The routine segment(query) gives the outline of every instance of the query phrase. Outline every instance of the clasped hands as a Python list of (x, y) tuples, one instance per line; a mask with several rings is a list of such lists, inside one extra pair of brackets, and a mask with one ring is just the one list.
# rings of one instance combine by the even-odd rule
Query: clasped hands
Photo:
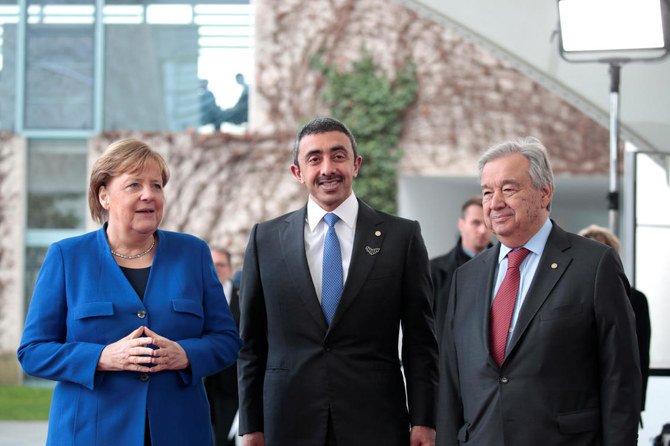
[(182, 370), (189, 366), (189, 361), (185, 351), (178, 343), (157, 334), (145, 326), (140, 326), (125, 337), (105, 347), (100, 356), (96, 370), (101, 371), (132, 371), (153, 373), (166, 370)]

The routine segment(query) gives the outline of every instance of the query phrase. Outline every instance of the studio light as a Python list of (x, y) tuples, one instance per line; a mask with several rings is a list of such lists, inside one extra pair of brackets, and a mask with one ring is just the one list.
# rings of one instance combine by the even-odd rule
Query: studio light
[(668, 24), (668, 7), (667, 0), (558, 0), (561, 45), (560, 49), (561, 55), (570, 62), (608, 62), (615, 60), (624, 62), (635, 60), (651, 60), (664, 57), (668, 53), (670, 34)]

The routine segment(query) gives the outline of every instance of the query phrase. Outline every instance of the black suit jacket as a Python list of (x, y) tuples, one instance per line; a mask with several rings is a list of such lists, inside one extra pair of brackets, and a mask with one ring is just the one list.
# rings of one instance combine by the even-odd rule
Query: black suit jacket
[[(435, 258), (430, 261), (430, 268), (433, 287), (433, 305), (435, 326), (438, 342), (441, 338), (441, 331), (443, 327), (446, 314), (448, 298), (451, 284), (451, 280), (456, 269), (472, 259), (462, 248), (462, 239), (460, 236), (455, 247), (446, 254)], [(488, 247), (492, 246), (490, 243)]]
[[(206, 377), (204, 381), (206, 391), (210, 406), (210, 416), (213, 428), (216, 446), (222, 446), (233, 445), (235, 441), (229, 441), (228, 437), (233, 421), (238, 409), (238, 396), (237, 369), (236, 362), (216, 374)], [(240, 313), (239, 302), (239, 289), (233, 285), (231, 293), (229, 308), (239, 330)]]
[[(245, 343), (238, 362), (240, 397), (240, 433), (264, 431), (266, 445), (308, 446), (325, 445), (329, 420), (338, 444), (350, 446), (375, 444), (408, 446), (410, 425), (434, 426), (434, 408), (437, 380), (437, 348), (433, 328), (428, 258), (418, 223), (381, 213), (360, 202), (350, 267), (342, 296), (331, 325), (327, 324), (315, 292), (305, 253), (304, 234), (306, 208), (254, 226), (245, 255), (241, 293), (241, 335)], [(407, 383), (405, 388), (398, 351), (399, 326), (403, 324), (402, 363)]]
[(633, 311), (635, 316), (636, 330), (640, 360), (640, 364), (642, 376), (642, 398), (641, 409), (644, 410), (646, 402), (646, 391), (648, 382), (650, 367), (650, 344), (651, 330), (650, 317), (647, 298), (643, 293), (632, 287), (630, 298)]
[[(215, 374), (210, 376), (205, 379), (205, 383), (210, 403), (213, 398), (224, 396), (233, 396), (237, 400), (238, 391), (237, 384), (237, 369), (236, 363)], [(239, 330), (240, 313), (239, 302), (239, 290), (233, 285), (230, 300), (229, 308)]]
[(616, 252), (605, 245), (565, 232), (554, 224), (518, 318), (505, 361), (499, 368), (489, 354), (489, 311), (500, 245), (486, 251), (457, 270), (453, 281), (440, 351), (440, 385), (438, 409), (438, 445), (554, 445), (577, 446), (584, 445), (631, 446), (636, 444), (641, 382), (633, 315), (627, 295), (630, 289)]

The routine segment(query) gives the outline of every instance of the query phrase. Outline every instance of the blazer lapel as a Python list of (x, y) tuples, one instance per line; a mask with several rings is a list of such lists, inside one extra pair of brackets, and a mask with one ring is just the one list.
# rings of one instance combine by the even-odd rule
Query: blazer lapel
[(519, 315), (506, 356), (510, 356), (531, 322), (543, 304), (558, 281), (565, 272), (573, 258), (564, 252), (570, 245), (566, 233), (553, 222), (553, 227), (544, 249), (543, 253), (519, 314)]
[(306, 206), (301, 209), (292, 213), (285, 219), (285, 225), (279, 229), (280, 234), (281, 254), (286, 265), (288, 273), (296, 289), (296, 293), (303, 302), (305, 308), (312, 316), (320, 327), (325, 331), (328, 327), (317, 297), (312, 278), (310, 273), (305, 251), (304, 236), (304, 229), (306, 214)]
[(385, 235), (383, 220), (377, 212), (358, 199), (359, 208), (350, 264), (347, 278), (340, 301), (330, 326), (336, 325), (348, 308), (353, 303), (379, 255), (383, 255), (382, 246)]
[(97, 236), (97, 244), (99, 251), (100, 267), (100, 274), (97, 281), (98, 285), (99, 295), (104, 296), (109, 296), (110, 290), (114, 290), (114, 299), (120, 299), (120, 297), (131, 299), (144, 307), (144, 303), (126, 277), (121, 268), (115, 261), (108, 244), (106, 236), (107, 223), (105, 223), (98, 231)]

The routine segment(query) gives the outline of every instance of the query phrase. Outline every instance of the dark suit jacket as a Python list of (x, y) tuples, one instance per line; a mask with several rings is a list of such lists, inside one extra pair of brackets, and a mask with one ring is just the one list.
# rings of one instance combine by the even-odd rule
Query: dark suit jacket
[(500, 245), (486, 251), (457, 270), (452, 285), (440, 352), (440, 386), (438, 408), (438, 446), (461, 444), (489, 446), (500, 445), (585, 445), (630, 446), (636, 444), (641, 382), (633, 316), (627, 295), (630, 289), (616, 252), (605, 245), (565, 232), (554, 224), (519, 316), (504, 364), (499, 368), (489, 354), (489, 311)]
[[(351, 262), (342, 297), (330, 328), (327, 324), (315, 292), (305, 253), (304, 232), (306, 208), (255, 226), (246, 251), (241, 292), (241, 330), (244, 346), (238, 362), (240, 394), (240, 434), (264, 430), (266, 445), (308, 446), (325, 445), (329, 416), (332, 430), (339, 444), (350, 446), (375, 444), (408, 446), (410, 425), (434, 426), (434, 401), (437, 388), (436, 348), (430, 300), (431, 290), (427, 255), (418, 223), (381, 213), (360, 202)], [(403, 329), (402, 362), (407, 383), (406, 396), (398, 350), (399, 324)]]
[[(455, 247), (446, 254), (435, 258), (430, 261), (430, 268), (433, 287), (433, 305), (435, 326), (438, 342), (441, 338), (441, 331), (443, 327), (446, 314), (448, 298), (452, 278), (456, 269), (464, 264), (472, 258), (462, 249), (462, 239), (460, 236)], [(493, 246), (489, 243), (489, 247)]]
[(630, 299), (633, 311), (635, 315), (636, 329), (640, 359), (640, 364), (642, 376), (642, 400), (641, 409), (644, 410), (646, 402), (646, 391), (648, 382), (650, 367), (650, 344), (651, 330), (650, 317), (647, 298), (644, 294), (633, 287), (631, 291)]
[[(210, 405), (210, 411), (212, 424), (215, 436), (215, 445), (220, 446), (234, 444), (234, 441), (228, 441), (228, 437), (238, 406), (237, 367), (235, 362), (218, 373), (205, 378), (205, 387)], [(230, 298), (230, 310), (237, 327), (239, 328), (240, 311), (239, 306), (239, 289), (233, 285)]]

